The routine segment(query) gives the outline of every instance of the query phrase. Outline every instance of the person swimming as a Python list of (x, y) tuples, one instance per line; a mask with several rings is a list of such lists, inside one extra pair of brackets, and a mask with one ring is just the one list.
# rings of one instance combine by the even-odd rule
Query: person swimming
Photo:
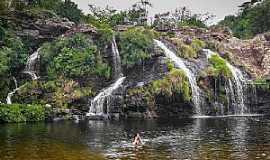
[(141, 145), (143, 144), (140, 136), (139, 133), (137, 133), (134, 139), (133, 144), (134, 145), (136, 146)]

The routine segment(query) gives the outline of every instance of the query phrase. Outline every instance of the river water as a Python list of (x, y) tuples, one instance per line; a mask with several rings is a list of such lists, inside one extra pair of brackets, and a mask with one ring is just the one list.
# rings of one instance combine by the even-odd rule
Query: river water
[[(224, 159), (239, 159), (237, 160), (248, 159), (252, 160), (259, 159), (270, 159), (270, 117), (224, 117), (214, 118), (209, 117), (207, 118), (182, 119), (174, 120), (170, 119), (162, 120), (151, 120), (147, 121), (139, 120), (128, 120), (120, 122), (89, 121), (75, 122), (69, 121), (65, 122), (47, 123), (13, 124), (5, 124), (0, 125), (0, 160), (89, 160), (118, 159), (129, 160), (127, 159), (146, 160), (187, 159), (207, 159), (211, 160), (216, 159), (220, 160)], [(132, 139), (137, 132), (140, 132), (142, 138), (145, 143), (143, 147), (134, 148), (132, 145)]]

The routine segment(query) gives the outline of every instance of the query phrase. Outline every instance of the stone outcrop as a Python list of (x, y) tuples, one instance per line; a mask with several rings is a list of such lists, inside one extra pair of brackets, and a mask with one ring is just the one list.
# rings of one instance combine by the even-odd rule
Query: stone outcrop
[(257, 86), (252, 85), (249, 87), (248, 96), (248, 100), (249, 100), (248, 104), (250, 109), (250, 113), (264, 114), (269, 115), (270, 115), (270, 85), (265, 84), (263, 85), (255, 85)]
[(183, 41), (187, 41), (195, 38), (203, 40), (207, 42), (210, 49), (217, 51), (222, 55), (229, 56), (235, 65), (245, 68), (247, 72), (251, 75), (252, 78), (261, 78), (269, 76), (270, 72), (269, 54), (270, 46), (270, 33), (267, 33), (258, 35), (252, 39), (244, 40), (239, 39), (233, 36), (230, 30), (227, 28), (211, 27), (207, 29), (195, 28), (185, 27), (179, 29), (175, 31), (178, 38), (182, 39)]
[(17, 31), (15, 33), (25, 41), (29, 42), (30, 47), (36, 50), (38, 46), (44, 42), (52, 40), (61, 35), (76, 25), (74, 23), (65, 18), (61, 18), (54, 14), (54, 13), (47, 11), (10, 11), (5, 15), (1, 15), (1, 17), (0, 18), (7, 22), (10, 27), (15, 31)]

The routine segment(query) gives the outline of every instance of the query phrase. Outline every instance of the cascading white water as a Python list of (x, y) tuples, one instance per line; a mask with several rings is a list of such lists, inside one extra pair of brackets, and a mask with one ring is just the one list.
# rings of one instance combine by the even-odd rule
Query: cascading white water
[(244, 92), (247, 85), (246, 83), (247, 81), (244, 77), (240, 69), (237, 68), (228, 63), (227, 64), (227, 65), (230, 69), (232, 73), (233, 77), (233, 81), (235, 88), (235, 100), (237, 107), (238, 105), (236, 112), (238, 114), (243, 114), (247, 112), (247, 108), (244, 102)]
[(40, 56), (39, 53), (39, 52), (41, 48), (40, 48), (31, 55), (29, 57), (27, 61), (26, 67), (24, 73), (26, 73), (30, 75), (33, 81), (34, 80), (38, 79), (38, 77), (35, 72), (35, 65)]
[[(24, 73), (29, 74), (31, 76), (32, 80), (37, 80), (38, 78), (38, 77), (35, 72), (35, 66), (36, 62), (39, 58), (40, 57), (39, 52), (41, 48), (39, 48), (39, 49), (29, 56), (27, 62)], [(13, 76), (13, 80), (15, 84), (15, 88), (12, 92), (8, 93), (8, 95), (6, 99), (6, 103), (8, 104), (12, 104), (12, 96), (19, 90), (20, 90), (21, 87), (24, 87), (22, 86), (18, 87), (16, 78), (14, 77)]]
[[(246, 88), (247, 84), (247, 80), (243, 75), (243, 74), (240, 69), (236, 68), (226, 61), (226, 64), (230, 70), (232, 74), (233, 78), (228, 80), (225, 87), (226, 95), (230, 97), (230, 101), (232, 106), (234, 109), (235, 114), (245, 114), (247, 111), (246, 104), (245, 106), (244, 99), (244, 92)], [(217, 54), (212, 51), (208, 49), (205, 49), (203, 50), (206, 55), (208, 59), (212, 57), (210, 56)]]
[(114, 73), (115, 77), (114, 78), (116, 79), (120, 77), (122, 73), (121, 63), (121, 59), (117, 45), (115, 38), (115, 36), (113, 36), (112, 45), (111, 44), (112, 48), (113, 59)]
[[(116, 37), (113, 37), (112, 46), (111, 44), (112, 49), (112, 53), (114, 69), (114, 78), (117, 80), (111, 86), (105, 89), (101, 92), (91, 101), (91, 105), (88, 114), (87, 112), (87, 116), (100, 116), (104, 117), (109, 116), (110, 102), (112, 95), (113, 97), (113, 92), (119, 88), (122, 84), (126, 78), (127, 77), (122, 77), (121, 59), (117, 45), (115, 38)], [(103, 107), (106, 107), (106, 110), (104, 110), (105, 108)]]
[[(124, 81), (126, 77), (121, 77), (114, 83), (109, 87), (105, 89), (101, 92), (91, 101), (91, 105), (88, 113), (87, 116), (101, 116), (108, 115), (109, 111), (110, 101), (111, 95), (112, 97), (113, 91), (114, 91), (120, 87)], [(106, 110), (104, 110), (104, 107), (106, 107)]]
[(6, 99), (6, 103), (8, 104), (12, 104), (12, 100), (11, 100), (13, 95), (19, 90), (16, 78), (14, 77), (13, 76), (14, 85), (15, 83), (15, 88), (12, 92), (8, 93), (8, 95)]
[(176, 54), (169, 49), (168, 48), (164, 43), (158, 40), (154, 40), (159, 47), (164, 50), (164, 52), (165, 56), (169, 58), (169, 59), (173, 61), (177, 68), (179, 68), (183, 70), (188, 78), (192, 91), (192, 100), (194, 104), (196, 111), (197, 114), (200, 115), (201, 115), (200, 100), (200, 88), (198, 87), (195, 75), (192, 73), (190, 69), (188, 69), (183, 60), (177, 56), (176, 55)]

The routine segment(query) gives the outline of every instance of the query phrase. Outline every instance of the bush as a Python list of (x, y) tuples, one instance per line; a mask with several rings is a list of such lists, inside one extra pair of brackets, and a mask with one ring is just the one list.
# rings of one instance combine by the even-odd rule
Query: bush
[(270, 22), (269, 18), (270, 12), (270, 1), (268, 0), (263, 0), (259, 3), (255, 3), (259, 1), (257, 1), (245, 2), (241, 7), (239, 14), (235, 16), (233, 15), (226, 16), (225, 19), (220, 22), (219, 25), (226, 26), (227, 26), (231, 29), (232, 29), (234, 36), (245, 39), (250, 38), (251, 38), (257, 34), (263, 33), (269, 31), (270, 31)]
[(133, 66), (138, 63), (140, 63), (149, 58), (150, 58), (150, 53), (152, 50), (154, 46), (153, 39), (155, 37), (155, 33), (151, 30), (140, 28), (132, 28), (127, 31), (120, 34), (120, 53), (122, 60), (122, 64), (129, 68)]
[(37, 105), (24, 105), (16, 104), (8, 105), (0, 104), (0, 122), (8, 123), (19, 122), (28, 122), (37, 121), (41, 121), (45, 120), (45, 109), (43, 106)]
[(191, 99), (191, 93), (188, 79), (185, 74), (185, 72), (180, 69), (177, 69), (173, 68), (169, 73), (167, 76), (160, 80), (154, 81), (152, 85), (154, 93), (158, 95), (159, 94), (169, 97), (170, 97), (174, 94), (182, 94), (185, 101), (190, 101)]
[(22, 87), (21, 88), (15, 96), (14, 94), (13, 100), (17, 102), (17, 103), (40, 104), (50, 104), (57, 107), (62, 108), (67, 108), (71, 106), (76, 106), (75, 102), (80, 99), (84, 97), (92, 96), (93, 95), (93, 91), (91, 86), (82, 86), (77, 82), (73, 80), (63, 79), (63, 77), (61, 77), (57, 80), (49, 81), (45, 82), (43, 81), (36, 81), (28, 82)]
[(130, 89), (128, 91), (128, 95), (134, 97), (141, 97), (143, 101), (145, 101), (149, 107), (154, 107), (156, 103), (156, 97), (160, 96), (164, 96), (167, 98), (169, 98), (177, 96), (182, 96), (178, 98), (183, 98), (184, 101), (189, 102), (191, 99), (191, 92), (189, 83), (187, 78), (184, 72), (180, 69), (178, 69), (172, 68), (168, 74), (169, 75), (165, 76), (163, 79), (153, 81), (153, 82), (143, 87), (139, 87)]
[(206, 46), (205, 42), (201, 41), (202, 40), (196, 39), (192, 40), (192, 43), (189, 45), (185, 44), (181, 39), (177, 38), (172, 38), (169, 40), (173, 43), (177, 50), (177, 55), (180, 57), (188, 59), (193, 58), (197, 58), (198, 56), (198, 52), (202, 49), (206, 47)]
[(227, 78), (233, 77), (232, 76), (232, 75), (231, 71), (227, 65), (227, 64), (226, 60), (222, 58), (217, 54), (213, 55), (212, 56), (209, 60), (211, 64), (211, 68), (210, 66), (207, 70), (209, 71), (207, 71), (208, 75), (216, 77), (219, 76), (223, 76)]
[(204, 41), (197, 39), (193, 39), (195, 40), (192, 40), (191, 46), (195, 51), (197, 53), (201, 50), (205, 48), (206, 47), (206, 43)]
[(48, 43), (44, 45), (41, 50), (41, 60), (42, 68), (45, 68), (45, 71), (41, 72), (43, 73), (45, 72), (51, 78), (62, 76), (64, 77), (71, 78), (83, 76), (96, 74), (99, 76), (109, 78), (111, 74), (111, 69), (108, 64), (103, 62), (103, 60), (100, 55), (96, 45), (94, 45), (91, 38), (85, 35), (81, 34), (77, 34), (72, 37), (60, 39), (52, 43)]
[(3, 41), (3, 45), (0, 49), (0, 75), (4, 73), (5, 75), (8, 71), (9, 74), (14, 75), (15, 75), (21, 71), (24, 67), (26, 63), (28, 55), (28, 52), (25, 46), (20, 38), (16, 36), (9, 32), (7, 32)]
[(53, 60), (50, 64), (49, 69), (48, 67), (49, 76), (52, 77), (59, 75), (63, 75), (65, 77), (78, 77), (87, 74), (95, 72), (91, 70), (95, 69), (91, 67), (93, 67), (95, 62), (94, 61), (95, 58), (94, 55), (97, 49), (93, 48), (88, 48), (83, 51), (75, 50), (77, 49), (67, 48), (63, 48), (59, 54)]

